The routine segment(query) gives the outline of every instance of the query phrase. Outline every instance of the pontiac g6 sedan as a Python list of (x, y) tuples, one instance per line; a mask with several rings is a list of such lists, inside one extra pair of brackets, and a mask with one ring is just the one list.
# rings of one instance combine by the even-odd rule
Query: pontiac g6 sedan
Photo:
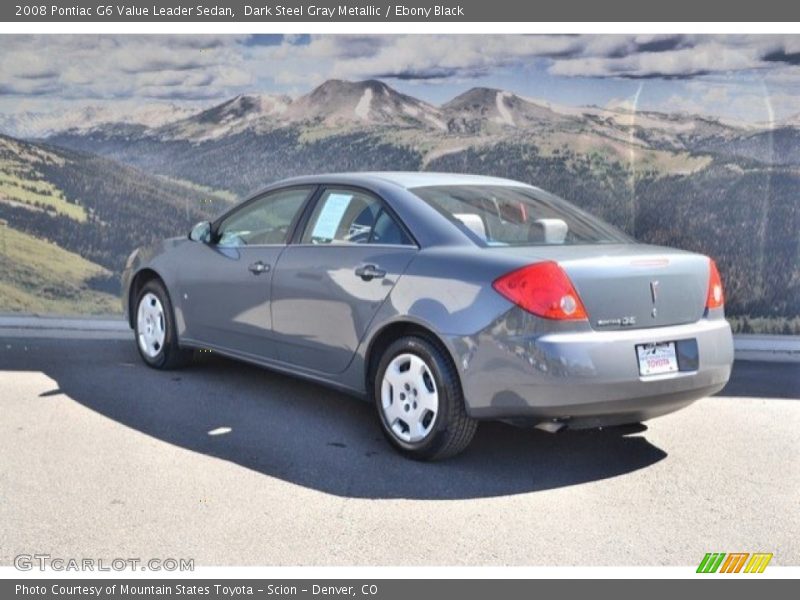
[(357, 173), (296, 178), (275, 183), (214, 221), (198, 223), (188, 235), (134, 251), (123, 273), (123, 301), (141, 358), (151, 367), (167, 370), (187, 363), (195, 347), (316, 381), (373, 401), (385, 436), (401, 453), (416, 459), (443, 459), (464, 450), (482, 419), (509, 420), (553, 431), (634, 423), (671, 412), (722, 389), (729, 377), (733, 358), (731, 331), (724, 317), (722, 281), (713, 260), (703, 255), (639, 243), (613, 227), (541, 189), (510, 180), (477, 176), (427, 173)]

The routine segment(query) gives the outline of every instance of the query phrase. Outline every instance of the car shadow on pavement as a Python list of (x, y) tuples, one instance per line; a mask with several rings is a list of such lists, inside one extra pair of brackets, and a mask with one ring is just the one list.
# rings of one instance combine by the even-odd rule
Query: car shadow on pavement
[[(665, 458), (666, 453), (649, 442), (645, 436), (615, 429), (553, 434), (491, 422), (482, 423), (471, 446), (460, 456), (439, 463), (418, 463), (397, 455), (382, 437), (373, 406), (327, 388), (217, 357), (203, 357), (198, 363), (182, 371), (160, 372), (144, 367), (131, 342), (60, 340), (37, 340), (27, 349), (24, 364), (3, 366), (12, 370), (38, 370), (56, 381), (58, 389), (43, 391), (40, 402), (60, 393), (102, 415), (159, 440), (231, 462), (275, 478), (338, 496), (365, 498), (454, 499), (493, 497), (562, 487), (609, 478), (642, 469)], [(58, 361), (46, 361), (47, 345), (57, 343), (64, 347)]]

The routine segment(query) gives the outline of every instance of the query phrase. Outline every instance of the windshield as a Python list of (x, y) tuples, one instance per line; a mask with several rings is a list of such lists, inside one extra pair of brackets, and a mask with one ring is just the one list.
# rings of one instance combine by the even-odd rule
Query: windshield
[(629, 243), (634, 241), (621, 231), (553, 195), (537, 189), (522, 187), (479, 185), (458, 186), (430, 186), (413, 188), (411, 191), (441, 213), (467, 234), (480, 243), (492, 246), (526, 245), (569, 245), (615, 243)]

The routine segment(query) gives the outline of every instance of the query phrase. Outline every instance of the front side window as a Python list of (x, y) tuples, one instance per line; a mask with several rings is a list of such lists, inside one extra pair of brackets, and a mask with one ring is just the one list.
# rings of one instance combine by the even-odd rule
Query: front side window
[(311, 244), (376, 244), (409, 245), (411, 241), (393, 217), (388, 213), (379, 199), (365, 192), (343, 189), (327, 189), (319, 200), (310, 218), (302, 239), (302, 243)]
[(481, 243), (489, 246), (530, 245), (554, 245), (620, 243), (631, 243), (631, 239), (621, 231), (551, 194), (531, 188), (508, 186), (457, 185), (453, 186), (432, 186), (413, 188), (412, 192), (437, 210), (463, 231)]
[(300, 187), (270, 192), (247, 204), (226, 218), (218, 228), (218, 245), (227, 247), (286, 244), (289, 230), (313, 187)]

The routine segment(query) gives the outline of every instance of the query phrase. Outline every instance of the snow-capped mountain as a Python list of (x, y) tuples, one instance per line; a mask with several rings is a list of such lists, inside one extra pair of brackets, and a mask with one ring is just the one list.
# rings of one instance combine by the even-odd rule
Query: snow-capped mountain
[(166, 140), (187, 140), (195, 142), (207, 141), (246, 131), (260, 133), (293, 124), (301, 124), (328, 127), (354, 126), (361, 127), (389, 126), (444, 130), (446, 126), (439, 109), (418, 99), (400, 93), (383, 83), (373, 80), (356, 82), (329, 80), (307, 94), (294, 98), (284, 95), (241, 95), (178, 121), (164, 125), (153, 132), (153, 136)]
[(375, 125), (412, 126), (439, 129), (445, 128), (439, 109), (425, 102), (399, 92), (382, 82), (375, 80), (354, 82), (339, 80), (329, 80), (294, 101), (287, 112), (288, 119), (298, 122), (318, 122), (326, 125), (359, 124)]
[(63, 110), (0, 115), (0, 132), (23, 138), (44, 138), (70, 131), (75, 134), (108, 137), (145, 137), (164, 140), (184, 140), (196, 143), (217, 139), (247, 131), (259, 134), (287, 126), (309, 126), (336, 129), (399, 128), (458, 135), (502, 135), (516, 131), (547, 129), (572, 132), (589, 132), (618, 141), (644, 146), (691, 150), (702, 140), (714, 139), (717, 143), (760, 131), (800, 127), (800, 116), (767, 125), (744, 125), (692, 114), (640, 111), (628, 105), (608, 106), (564, 106), (522, 96), (507, 90), (478, 87), (470, 89), (438, 107), (398, 91), (378, 80), (355, 81), (329, 80), (309, 92), (294, 99), (286, 95), (256, 94), (240, 95), (210, 107), (182, 106), (171, 103), (114, 103)]
[(173, 123), (167, 124), (159, 129), (159, 136), (168, 139), (188, 139), (196, 141), (215, 139), (251, 128), (270, 128), (285, 114), (291, 103), (291, 97), (283, 95), (239, 95), (229, 100)]
[(545, 123), (553, 125), (562, 124), (573, 119), (568, 116), (559, 114), (547, 107), (536, 103), (509, 91), (489, 88), (477, 87), (467, 91), (444, 104), (441, 111), (446, 115), (450, 130), (476, 132), (488, 129), (507, 128), (524, 128)]
[(145, 104), (115, 103), (113, 104), (93, 105), (50, 111), (29, 111), (13, 114), (0, 114), (0, 132), (20, 138), (43, 138), (61, 132), (72, 130), (78, 132), (86, 132), (108, 125), (138, 126), (150, 129), (187, 117), (197, 111), (196, 107), (178, 105), (171, 103), (151, 103)]
[[(556, 148), (581, 140), (578, 146), (609, 151), (625, 160), (631, 147), (656, 151), (707, 152), (777, 164), (800, 164), (795, 151), (800, 144), (800, 118), (794, 118), (764, 126), (733, 123), (716, 118), (680, 112), (672, 113), (639, 110), (627, 103), (604, 107), (590, 106), (560, 106), (503, 90), (476, 86), (438, 107), (400, 92), (378, 80), (353, 81), (331, 80), (294, 99), (286, 95), (254, 94), (240, 95), (207, 108), (160, 103), (138, 105), (120, 104), (93, 106), (47, 114), (34, 113), (0, 116), (0, 131), (28, 138), (45, 138), (78, 149), (122, 159), (133, 152), (131, 144), (137, 140), (141, 160), (156, 160), (163, 142), (187, 142), (191, 145), (223, 142), (228, 151), (252, 143), (258, 147), (269, 134), (294, 136), (310, 129), (325, 132), (327, 137), (347, 131), (380, 133), (390, 131), (403, 135), (413, 131), (416, 144), (423, 139), (428, 153), (426, 160), (459, 151), (468, 146), (523, 134), (527, 140)], [(231, 139), (244, 133), (243, 139)]]
[(792, 128), (796, 128), (800, 129), (800, 113), (798, 113), (785, 118), (774, 121), (761, 124), (764, 129), (771, 129)]

